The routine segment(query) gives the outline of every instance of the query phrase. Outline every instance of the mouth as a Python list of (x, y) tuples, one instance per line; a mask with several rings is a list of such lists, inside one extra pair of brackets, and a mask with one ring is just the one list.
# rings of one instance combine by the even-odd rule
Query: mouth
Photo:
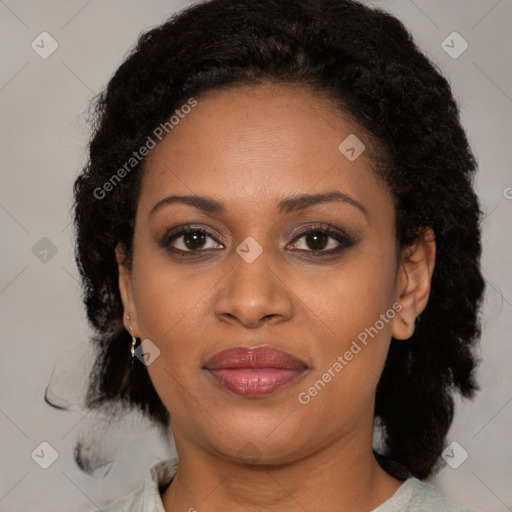
[(247, 397), (258, 397), (265, 396), (299, 379), (308, 369), (308, 365), (304, 362), (288, 353), (269, 346), (261, 346), (254, 347), (234, 347), (215, 354), (205, 363), (204, 367), (217, 383), (235, 394)]

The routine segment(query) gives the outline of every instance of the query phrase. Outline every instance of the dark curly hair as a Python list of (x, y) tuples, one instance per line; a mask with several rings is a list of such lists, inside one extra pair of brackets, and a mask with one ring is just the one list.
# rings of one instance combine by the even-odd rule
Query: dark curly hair
[(435, 232), (437, 253), (430, 298), (410, 341), (393, 340), (376, 393), (375, 417), (382, 427), (383, 446), (376, 455), (381, 465), (396, 478), (426, 478), (439, 468), (440, 457), (454, 413), (454, 391), (471, 398), (477, 388), (474, 376), (476, 362), (473, 349), (481, 334), (479, 316), (484, 284), (480, 269), (481, 247), (479, 225), (482, 213), (472, 185), (477, 165), (460, 122), (459, 111), (448, 83), (434, 64), (419, 50), (403, 24), (390, 14), (351, 0), (211, 0), (193, 5), (140, 36), (137, 44), (94, 103), (94, 122), (87, 163), (74, 185), (74, 214), (77, 264), (81, 275), (88, 317), (96, 332), (97, 358), (86, 399), (89, 409), (117, 401), (141, 410), (161, 426), (169, 425), (169, 414), (155, 390), (144, 365), (130, 363), (130, 334), (124, 329), (114, 248), (119, 241), (125, 246), (130, 264), (136, 208), (145, 158), (105, 193), (98, 193), (154, 131), (191, 97), (197, 98), (205, 91), (267, 82), (296, 84), (311, 88), (343, 105), (342, 112), (356, 120), (380, 150), (374, 169), (386, 182), (395, 202), (397, 248), (403, 248), (415, 240), (423, 228), (430, 227)]

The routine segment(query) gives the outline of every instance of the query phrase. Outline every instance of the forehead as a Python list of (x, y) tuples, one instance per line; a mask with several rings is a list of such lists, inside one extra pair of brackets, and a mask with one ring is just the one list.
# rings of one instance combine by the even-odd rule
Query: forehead
[(374, 172), (370, 152), (371, 141), (362, 128), (339, 110), (332, 101), (307, 88), (289, 85), (264, 84), (211, 91), (197, 98), (197, 105), (181, 118), (169, 133), (152, 151), (147, 160), (143, 176), (139, 207), (140, 212), (149, 212), (155, 203), (170, 194), (206, 195), (230, 204), (232, 208), (249, 213), (276, 205), (278, 200), (288, 196), (332, 190), (338, 190), (367, 202), (371, 208), (380, 205), (389, 209), (392, 200), (384, 185)]

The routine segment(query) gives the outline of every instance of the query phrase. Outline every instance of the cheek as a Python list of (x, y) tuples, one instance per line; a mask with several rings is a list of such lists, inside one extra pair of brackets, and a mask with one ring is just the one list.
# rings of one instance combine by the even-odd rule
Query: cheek
[(313, 278), (305, 274), (297, 292), (305, 306), (302, 315), (317, 323), (328, 334), (329, 344), (333, 349), (341, 349), (377, 322), (383, 338), (391, 333), (391, 322), (385, 321), (383, 325), (379, 319), (388, 312), (387, 320), (395, 314), (392, 308), (395, 292), (395, 261), (393, 251), (379, 251), (377, 257), (371, 255), (377, 253), (374, 249), (362, 251), (340, 266)]
[(141, 248), (138, 260), (140, 264), (135, 263), (133, 270), (133, 281), (138, 323), (141, 335), (163, 341), (183, 324), (193, 327), (201, 318), (199, 311), (204, 304), (204, 299), (207, 291), (215, 285), (215, 278), (211, 274), (171, 263), (165, 256), (156, 251), (145, 250)]
[(301, 298), (306, 306), (303, 313), (320, 326), (327, 335), (318, 340), (317, 365), (303, 388), (303, 402), (310, 400), (315, 402), (314, 408), (331, 407), (331, 413), (336, 412), (344, 416), (348, 413), (357, 416), (357, 411), (365, 409), (372, 401), (379, 378), (385, 363), (390, 342), (392, 322), (397, 313), (393, 307), (395, 257), (392, 250), (385, 252), (381, 250), (378, 257), (359, 257), (338, 272), (333, 272), (327, 281), (313, 289), (305, 286)]
[(155, 389), (166, 407), (173, 416), (187, 417), (191, 403), (195, 403), (194, 398), (198, 394), (196, 389), (201, 360), (200, 344), (196, 334), (200, 332), (200, 325), (204, 318), (200, 311), (201, 307), (204, 303), (204, 288), (194, 283), (194, 279), (187, 279), (178, 271), (169, 271), (169, 264), (164, 264), (142, 266), (134, 274), (134, 287), (136, 300), (137, 316), (141, 339), (149, 338), (159, 349), (159, 356), (147, 368)]
[(205, 321), (206, 291), (212, 288), (216, 281), (206, 272), (203, 276), (186, 270), (182, 270), (176, 265), (172, 265), (162, 257), (154, 254), (144, 254), (142, 250), (139, 259), (141, 265), (133, 264), (133, 281), (138, 323), (141, 339), (149, 338), (160, 350), (160, 355), (148, 368), (149, 373), (159, 394), (165, 402), (167, 397), (180, 391), (180, 385), (193, 386), (193, 380), (200, 368), (201, 358), (201, 344), (198, 336)]

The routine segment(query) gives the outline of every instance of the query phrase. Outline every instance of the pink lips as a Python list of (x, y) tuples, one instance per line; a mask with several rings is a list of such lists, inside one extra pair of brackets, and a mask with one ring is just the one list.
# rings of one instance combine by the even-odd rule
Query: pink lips
[(307, 365), (290, 354), (268, 346), (258, 346), (253, 348), (247, 347), (236, 347), (219, 352), (212, 357), (206, 362), (205, 367), (218, 382), (234, 393), (248, 397), (256, 397), (266, 395), (299, 378), (307, 368)]

